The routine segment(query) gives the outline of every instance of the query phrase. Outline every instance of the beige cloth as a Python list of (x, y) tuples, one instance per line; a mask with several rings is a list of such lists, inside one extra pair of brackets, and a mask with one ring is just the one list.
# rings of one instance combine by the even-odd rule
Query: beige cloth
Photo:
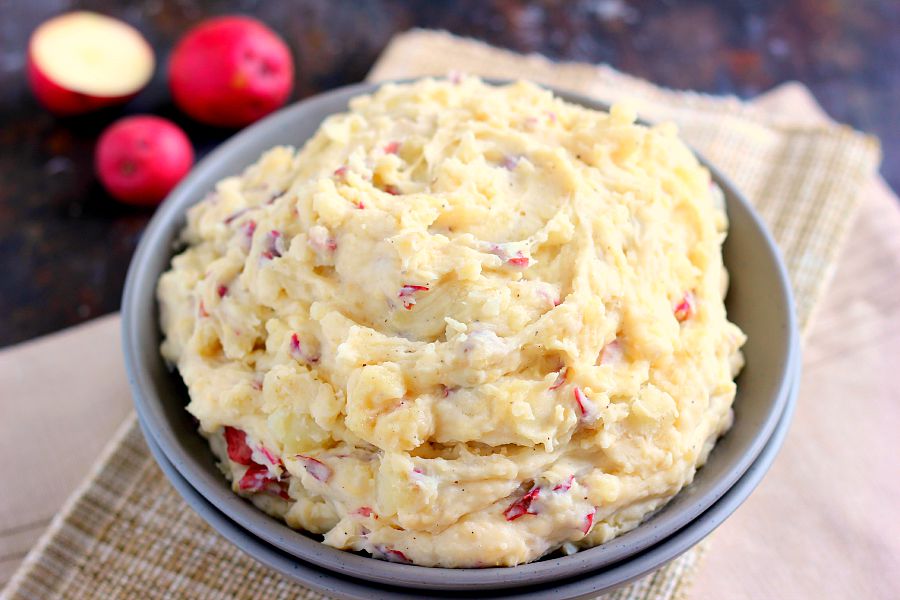
[[(373, 71), (373, 79), (446, 72), (449, 67), (492, 76), (526, 77), (609, 100), (630, 97), (648, 119), (676, 119), (688, 140), (732, 176), (760, 208), (785, 253), (798, 297), (798, 311), (804, 325), (823, 288), (847, 229), (851, 238), (807, 340), (799, 411), (783, 453), (760, 488), (715, 535), (704, 569), (696, 569), (704, 544), (653, 575), (612, 595), (615, 599), (684, 597), (693, 574), (699, 572), (693, 598), (900, 598), (900, 497), (896, 437), (900, 416), (891, 376), (900, 362), (900, 213), (895, 196), (872, 177), (879, 154), (873, 140), (826, 122), (804, 87), (789, 84), (751, 103), (665, 91), (601, 66), (555, 65), (430, 32), (413, 32), (397, 37)], [(181, 501), (152, 462), (132, 421), (128, 421), (1, 595), (5, 598), (66, 597), (319, 597), (257, 565), (217, 536)], [(7, 476), (0, 501), (0, 581), (6, 578), (117, 425), (129, 409), (114, 316), (0, 353), (0, 451)], [(849, 228), (857, 198), (866, 199), (858, 217)]]

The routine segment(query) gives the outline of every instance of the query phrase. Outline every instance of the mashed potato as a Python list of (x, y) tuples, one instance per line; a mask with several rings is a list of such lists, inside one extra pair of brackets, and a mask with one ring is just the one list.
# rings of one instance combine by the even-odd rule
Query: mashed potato
[(324, 535), (324, 543), (394, 561), (449, 567), (517, 565), (561, 548), (568, 552), (602, 543), (631, 528), (690, 482), (718, 437), (729, 427), (744, 334), (727, 320), (722, 298), (727, 283), (720, 250), (727, 226), (720, 192), (671, 126), (641, 127), (627, 108), (615, 105), (609, 114), (568, 104), (528, 82), (495, 87), (469, 77), (457, 82), (427, 80), (390, 86), (352, 101), (349, 112), (329, 117), (302, 149), (274, 147), (241, 175), (225, 179), (188, 213), (185, 247), (158, 282), (164, 357), (176, 365), (190, 392), (189, 410), (199, 421), (235, 490), (293, 527)]

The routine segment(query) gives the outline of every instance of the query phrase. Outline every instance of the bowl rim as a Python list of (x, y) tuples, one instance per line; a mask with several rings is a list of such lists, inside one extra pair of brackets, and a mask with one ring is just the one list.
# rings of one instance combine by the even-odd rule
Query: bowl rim
[[(207, 171), (215, 171), (217, 164), (242, 154), (245, 143), (268, 131), (273, 132), (316, 107), (334, 105), (331, 114), (345, 109), (347, 99), (373, 91), (384, 85), (409, 82), (413, 79), (372, 84), (363, 83), (342, 87), (307, 99), (278, 111), (235, 135), (203, 159), (173, 191), (148, 224), (132, 260), (126, 280), (122, 304), (122, 342), (129, 382), (137, 411), (146, 424), (151, 435), (174, 466), (201, 494), (220, 510), (267, 542), (297, 557), (328, 569), (356, 573), (370, 571), (372, 558), (329, 547), (270, 517), (211, 477), (198, 466), (197, 459), (182, 449), (161, 408), (165, 399), (157, 395), (147, 368), (138, 358), (143, 354), (138, 339), (140, 288), (147, 264), (170, 240), (165, 234), (172, 221), (183, 222), (186, 209), (202, 198), (190, 189)], [(785, 306), (787, 356), (778, 375), (779, 386), (766, 418), (757, 430), (753, 441), (711, 490), (667, 520), (667, 527), (656, 526), (652, 519), (604, 544), (570, 555), (507, 567), (476, 569), (452, 569), (380, 562), (371, 579), (388, 584), (402, 581), (418, 584), (429, 579), (436, 590), (458, 586), (481, 586), (485, 589), (510, 584), (507, 580), (514, 575), (517, 586), (546, 581), (611, 564), (655, 543), (683, 527), (719, 499), (743, 474), (761, 452), (777, 423), (790, 391), (790, 373), (798, 361), (797, 328), (788, 276), (774, 241), (758, 214), (736, 186), (698, 152), (694, 154), (731, 199), (746, 213), (766, 247), (760, 249), (775, 268), (780, 302)], [(609, 110), (607, 103), (547, 86), (542, 86), (566, 101), (597, 110)], [(514, 81), (484, 78), (485, 83), (503, 85)], [(159, 319), (153, 294), (154, 319)]]
[[(799, 364), (792, 373), (789, 397), (776, 427), (761, 453), (740, 479), (716, 502), (687, 525), (667, 538), (631, 557), (605, 568), (560, 582), (505, 590), (478, 590), (480, 599), (488, 600), (541, 600), (551, 596), (560, 600), (572, 600), (592, 598), (630, 583), (680, 556), (712, 532), (735, 511), (760, 483), (783, 446), (795, 412), (800, 382)], [(258, 538), (222, 513), (191, 485), (170, 462), (139, 419), (140, 426), (151, 453), (179, 495), (217, 532), (253, 559), (290, 580), (324, 594), (344, 600), (418, 600), (425, 593), (434, 594), (435, 590), (384, 586), (334, 572), (326, 568), (306, 563)], [(464, 589), (437, 591), (437, 597), (450, 598), (453, 591), (460, 592)]]

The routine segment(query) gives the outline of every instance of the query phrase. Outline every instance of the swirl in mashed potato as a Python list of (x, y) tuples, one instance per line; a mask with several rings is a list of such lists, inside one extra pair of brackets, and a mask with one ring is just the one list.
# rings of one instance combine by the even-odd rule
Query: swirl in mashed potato
[(690, 482), (718, 437), (729, 427), (744, 334), (727, 319), (722, 297), (727, 283), (720, 250), (727, 227), (720, 191), (670, 125), (647, 127), (635, 124), (634, 112), (616, 105), (609, 114), (572, 105), (527, 82), (497, 87), (467, 77), (457, 82), (429, 80), (390, 86), (352, 101), (349, 112), (330, 116), (303, 148), (275, 147), (239, 176), (223, 179), (209, 196), (190, 210), (183, 238), (186, 246), (158, 282), (164, 357), (177, 365), (192, 398), (187, 409), (198, 419), (235, 490), (293, 527), (324, 536), (324, 543), (394, 561), (449, 567), (517, 565), (561, 548), (568, 552), (602, 543), (638, 524)]

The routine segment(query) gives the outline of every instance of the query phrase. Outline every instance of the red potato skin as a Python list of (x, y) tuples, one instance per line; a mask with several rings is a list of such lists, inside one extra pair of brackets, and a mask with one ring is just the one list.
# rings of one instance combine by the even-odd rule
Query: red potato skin
[(31, 51), (29, 50), (26, 69), (29, 85), (35, 97), (47, 110), (58, 116), (68, 116), (86, 113), (106, 107), (123, 104), (135, 97), (139, 90), (129, 95), (110, 97), (99, 97), (74, 91), (60, 86), (47, 77), (36, 64)]
[(293, 87), (294, 68), (290, 50), (278, 35), (257, 20), (241, 16), (227, 16), (207, 20), (189, 31), (179, 42), (172, 53), (169, 64), (169, 82), (172, 95), (177, 106), (192, 118), (207, 124), (224, 127), (240, 127), (255, 121), (280, 107), (287, 101)]
[(194, 154), (190, 141), (184, 132), (174, 123), (159, 117), (144, 115), (124, 118), (114, 123), (104, 131), (99, 140), (95, 156), (95, 170), (102, 184), (113, 197), (125, 203), (139, 205), (155, 205), (161, 202), (169, 192), (187, 173), (193, 164)]

